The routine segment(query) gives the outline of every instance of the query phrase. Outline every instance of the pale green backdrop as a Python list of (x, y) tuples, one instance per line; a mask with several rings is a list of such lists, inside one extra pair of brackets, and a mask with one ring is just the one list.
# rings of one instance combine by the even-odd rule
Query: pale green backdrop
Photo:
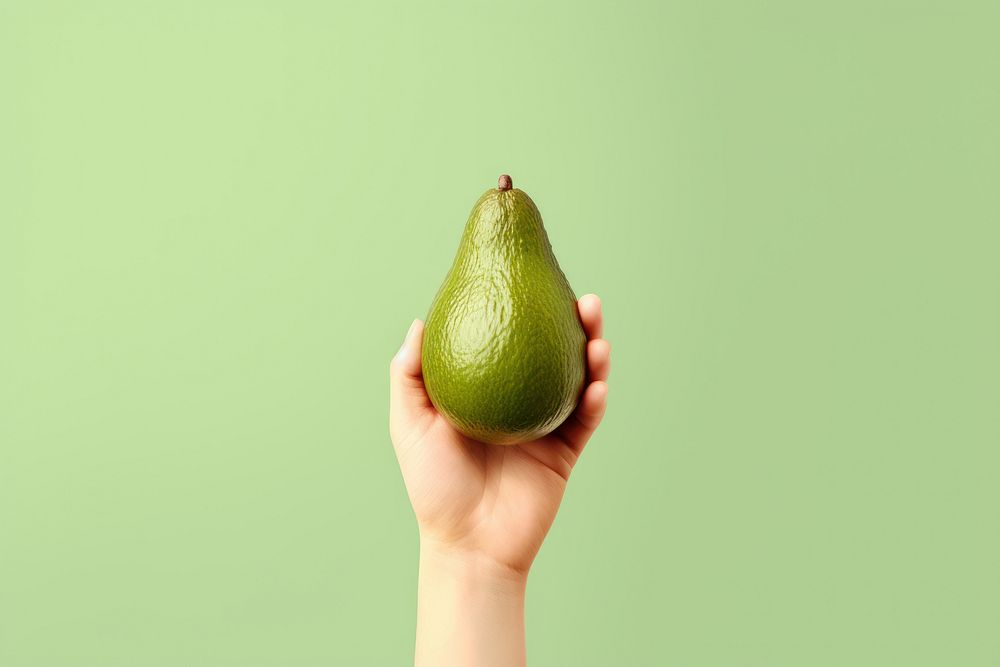
[(712, 667), (1000, 666), (1000, 7), (994, 2), (783, 2), (775, 0), (624, 3), (43, 2), (0, 0), (0, 664), (4, 667), (277, 667), (405, 664), (411, 659), (417, 536), (386, 431), (387, 366), (412, 317), (423, 315), (450, 263), (469, 208), (503, 171), (538, 201), (559, 259), (576, 291), (602, 295), (615, 358), (608, 417), (577, 469), (558, 520), (532, 572), (527, 607), (532, 665)]

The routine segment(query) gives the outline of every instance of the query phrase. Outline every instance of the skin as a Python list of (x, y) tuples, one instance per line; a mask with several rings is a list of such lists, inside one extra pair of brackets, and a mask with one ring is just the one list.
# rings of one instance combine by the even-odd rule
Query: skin
[(588, 384), (574, 413), (556, 430), (539, 440), (510, 446), (488, 445), (458, 433), (434, 408), (425, 391), (421, 370), (422, 321), (415, 320), (390, 367), (390, 433), (421, 536), (415, 666), (420, 667), (445, 667), (516, 666), (525, 664), (524, 596), (529, 569), (557, 513), (571, 471), (606, 410), (611, 347), (603, 337), (601, 302), (596, 295), (585, 295), (577, 304), (587, 339)]

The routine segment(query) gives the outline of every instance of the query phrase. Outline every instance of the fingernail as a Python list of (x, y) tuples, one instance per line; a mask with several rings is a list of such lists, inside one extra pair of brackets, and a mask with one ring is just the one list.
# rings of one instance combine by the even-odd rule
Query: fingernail
[(411, 324), (409, 328), (402, 344), (396, 355), (396, 359), (402, 359), (409, 348), (409, 343), (414, 333), (417, 323), (416, 318)]
[(405, 338), (404, 343), (408, 343), (414, 334), (418, 324), (419, 320), (414, 319), (410, 326), (408, 330)]

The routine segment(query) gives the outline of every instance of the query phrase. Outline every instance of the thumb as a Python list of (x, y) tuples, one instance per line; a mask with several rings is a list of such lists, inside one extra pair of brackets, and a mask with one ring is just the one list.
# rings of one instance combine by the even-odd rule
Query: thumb
[(415, 419), (425, 413), (431, 404), (424, 388), (421, 366), (421, 355), (424, 323), (418, 319), (411, 324), (402, 346), (393, 358), (390, 365), (390, 423), (395, 439), (395, 434), (405, 432)]

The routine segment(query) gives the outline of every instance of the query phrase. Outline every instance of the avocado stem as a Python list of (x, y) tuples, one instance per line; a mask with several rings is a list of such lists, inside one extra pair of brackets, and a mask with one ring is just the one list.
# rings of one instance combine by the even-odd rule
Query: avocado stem
[(499, 177), (498, 184), (498, 190), (502, 192), (512, 189), (512, 179), (509, 175), (505, 174)]

